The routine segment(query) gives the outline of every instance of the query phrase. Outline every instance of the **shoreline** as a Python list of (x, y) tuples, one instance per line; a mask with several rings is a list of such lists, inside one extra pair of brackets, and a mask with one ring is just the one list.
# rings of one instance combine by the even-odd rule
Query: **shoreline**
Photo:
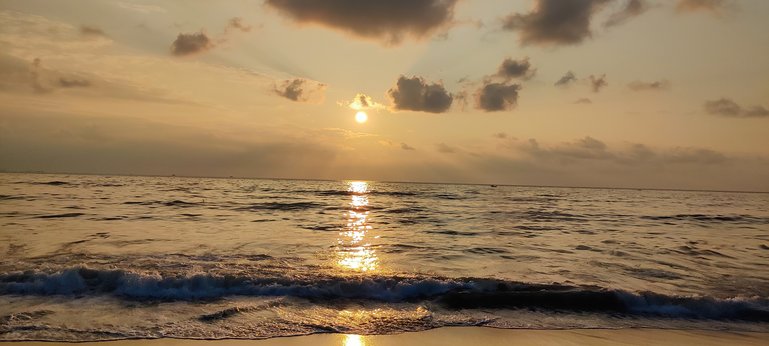
[(695, 344), (699, 346), (718, 345), (769, 345), (769, 332), (749, 332), (705, 330), (637, 328), (611, 329), (505, 329), (479, 326), (477, 327), (444, 327), (424, 331), (382, 335), (364, 335), (329, 333), (320, 333), (298, 336), (278, 337), (262, 339), (192, 339), (170, 338), (146, 339), (130, 339), (106, 341), (10, 341), (0, 340), (0, 343), (25, 346), (82, 345), (99, 346), (286, 346), (310, 345), (375, 346), (414, 346), (479, 344), (486, 345), (508, 345), (512, 343), (519, 345), (690, 345)]

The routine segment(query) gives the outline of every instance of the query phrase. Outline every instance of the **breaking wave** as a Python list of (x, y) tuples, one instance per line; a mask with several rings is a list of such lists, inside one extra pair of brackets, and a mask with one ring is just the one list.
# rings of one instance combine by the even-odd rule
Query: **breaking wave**
[(139, 300), (179, 300), (184, 301), (214, 299), (230, 296), (265, 296), (336, 300), (365, 300), (385, 302), (429, 302), (450, 309), (530, 309), (548, 311), (584, 312), (679, 318), (769, 322), (769, 300), (765, 297), (740, 297), (721, 299), (711, 297), (671, 296), (650, 292), (632, 292), (596, 287), (588, 287), (553, 284), (536, 284), (480, 278), (463, 278), (384, 276), (366, 276), (267, 277), (253, 277), (245, 275), (213, 275), (209, 274), (171, 275), (140, 273), (127, 270), (92, 269), (85, 267), (75, 267), (56, 272), (28, 271), (0, 274), (0, 295), (111, 295), (119, 298)]

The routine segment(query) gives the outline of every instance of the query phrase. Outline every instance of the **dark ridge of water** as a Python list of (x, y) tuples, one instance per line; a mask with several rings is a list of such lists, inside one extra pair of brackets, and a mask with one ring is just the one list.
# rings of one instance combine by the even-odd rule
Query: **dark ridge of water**
[(358, 191), (344, 190), (293, 190), (284, 192), (292, 194), (298, 193), (301, 194), (312, 194), (320, 196), (362, 196), (366, 195), (371, 196), (387, 196), (396, 197), (419, 196), (419, 194), (415, 192), (403, 191), (384, 191), (374, 190), (362, 192)]
[(468, 197), (457, 195), (455, 194), (439, 193), (432, 196), (435, 198), (445, 200), (460, 200), (467, 199)]
[(141, 205), (145, 206), (156, 205), (161, 205), (171, 207), (186, 207), (201, 206), (202, 203), (183, 201), (184, 200), (173, 200), (169, 201), (127, 201), (122, 204), (129, 205)]
[(528, 218), (539, 221), (546, 222), (574, 221), (583, 222), (587, 222), (591, 219), (585, 216), (556, 211), (531, 210), (525, 212)]
[(71, 186), (78, 185), (70, 182), (62, 181), (54, 180), (56, 181), (38, 182), (17, 182), (20, 184), (42, 185), (59, 186), (65, 186), (69, 185)]
[(35, 218), (43, 219), (64, 218), (71, 218), (86, 215), (85, 213), (80, 213), (74, 212), (76, 213), (68, 213), (56, 214), (46, 215), (36, 216)]
[(403, 207), (401, 208), (397, 208), (385, 209), (384, 211), (388, 213), (395, 214), (406, 214), (424, 212), (426, 211), (426, 209), (422, 207)]
[(343, 227), (339, 225), (304, 225), (300, 226), (300, 227), (305, 229), (317, 231), (338, 231), (342, 229), (343, 229)]
[(660, 221), (691, 221), (705, 223), (727, 223), (750, 224), (769, 224), (769, 219), (761, 218), (748, 215), (716, 215), (694, 214), (678, 214), (676, 215), (646, 216), (641, 216), (642, 219)]
[(748, 215), (716, 215), (694, 214), (678, 214), (676, 215), (650, 216), (641, 216), (642, 219), (661, 221), (673, 220), (676, 221), (693, 221), (711, 223), (738, 223), (753, 224), (757, 223), (762, 224), (769, 224), (769, 219), (759, 218)]
[(454, 236), (475, 236), (481, 234), (480, 232), (459, 231), (449, 230), (427, 230), (426, 233), (439, 234), (449, 235)]
[(325, 206), (325, 204), (314, 202), (291, 202), (287, 203), (275, 202), (269, 202), (265, 203), (260, 203), (252, 204), (248, 206), (236, 208), (236, 210), (243, 211), (269, 210), (292, 211), (299, 211), (303, 210), (319, 208)]
[(0, 195), (0, 201), (7, 200), (20, 200), (25, 199), (25, 197), (12, 195)]

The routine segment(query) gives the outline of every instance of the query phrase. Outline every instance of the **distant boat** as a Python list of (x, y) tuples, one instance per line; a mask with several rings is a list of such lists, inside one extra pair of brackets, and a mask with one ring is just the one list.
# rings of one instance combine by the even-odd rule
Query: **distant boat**
[(492, 184), (491, 183), (490, 187), (496, 188), (497, 186), (498, 185)]

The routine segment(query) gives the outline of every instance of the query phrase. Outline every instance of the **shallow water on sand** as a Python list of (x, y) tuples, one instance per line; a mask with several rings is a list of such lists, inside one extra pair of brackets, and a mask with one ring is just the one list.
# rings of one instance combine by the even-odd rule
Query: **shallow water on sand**
[(332, 331), (355, 333), (386, 333), (454, 325), (487, 325), (508, 328), (657, 327), (769, 331), (769, 194), (635, 190), (357, 182), (11, 174), (0, 174), (0, 311), (0, 340), (32, 339), (81, 341), (139, 337), (258, 338)]

